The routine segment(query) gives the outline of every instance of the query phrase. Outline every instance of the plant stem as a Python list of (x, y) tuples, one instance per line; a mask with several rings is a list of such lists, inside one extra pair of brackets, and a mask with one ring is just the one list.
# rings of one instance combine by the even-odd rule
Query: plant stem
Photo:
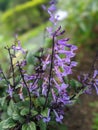
[(49, 82), (48, 89), (45, 102), (44, 107), (45, 108), (47, 104), (48, 100), (48, 98), (51, 86), (51, 79), (52, 75), (53, 63), (54, 57), (54, 53), (55, 39), (55, 35), (53, 35), (52, 44), (52, 48), (51, 61), (50, 67), (49, 78)]
[(9, 54), (11, 67), (12, 74), (13, 82), (13, 86), (15, 89), (15, 78), (14, 69), (12, 56), (10, 50), (10, 48), (7, 48)]
[[(22, 70), (19, 64), (19, 61), (18, 63), (19, 71), (21, 75), (21, 77), (23, 81), (28, 92), (30, 102), (29, 109), (29, 115), (31, 115), (31, 111), (32, 105), (31, 95), (28, 87), (26, 82), (24, 78), (24, 76), (22, 72)], [(29, 118), (30, 120), (30, 117)]]

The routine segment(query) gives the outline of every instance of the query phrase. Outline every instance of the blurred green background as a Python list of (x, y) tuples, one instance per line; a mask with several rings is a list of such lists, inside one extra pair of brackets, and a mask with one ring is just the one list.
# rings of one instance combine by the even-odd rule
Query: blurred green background
[[(48, 5), (49, 0), (0, 0), (0, 62), (6, 70), (7, 66), (7, 62), (6, 64), (8, 58), (6, 52), (6, 50), (4, 50), (4, 46), (13, 44), (14, 42), (14, 38), (15, 34), (18, 34), (18, 37), (21, 42), (23, 47), (30, 50), (34, 52), (40, 47), (41, 47), (45, 46), (49, 44), (49, 41), (46, 39), (45, 41), (45, 28), (50, 25), (49, 21), (48, 20), (49, 16), (46, 11), (43, 10), (41, 5), (43, 4)], [(79, 52), (82, 52), (82, 57), (85, 50), (87, 50), (87, 52), (83, 60), (87, 62), (91, 55), (91, 53), (95, 53), (98, 48), (98, 0), (57, 0), (57, 9), (56, 16), (61, 15), (57, 18), (59, 19), (59, 23), (66, 31), (65, 37), (69, 37), (71, 39), (70, 43), (78, 45), (79, 49)], [(97, 124), (98, 127), (98, 115), (96, 118), (95, 125)], [(90, 58), (90, 62), (91, 64), (91, 60)], [(94, 129), (98, 130), (98, 128)]]

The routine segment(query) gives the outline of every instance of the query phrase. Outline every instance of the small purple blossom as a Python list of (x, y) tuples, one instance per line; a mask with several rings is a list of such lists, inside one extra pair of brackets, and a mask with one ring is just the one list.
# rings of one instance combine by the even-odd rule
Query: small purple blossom
[(7, 91), (7, 92), (10, 96), (12, 99), (13, 91), (13, 87), (12, 89), (10, 85), (8, 86), (9, 88)]
[(53, 110), (56, 117), (56, 121), (60, 123), (62, 123), (63, 115), (58, 115), (58, 113), (54, 110)]
[(50, 117), (50, 108), (48, 111), (47, 117), (43, 117), (43, 122), (49, 122), (51, 118)]
[(18, 41), (18, 46), (13, 45), (12, 48), (12, 49), (16, 51), (20, 51), (24, 54), (26, 54), (26, 52), (21, 46), (21, 44), (19, 40)]

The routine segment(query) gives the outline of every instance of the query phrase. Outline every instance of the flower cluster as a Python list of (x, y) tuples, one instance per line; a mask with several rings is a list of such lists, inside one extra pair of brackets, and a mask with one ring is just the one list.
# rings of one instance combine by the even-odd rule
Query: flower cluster
[[(65, 78), (73, 74), (73, 68), (77, 66), (77, 62), (74, 59), (76, 53), (74, 52), (77, 50), (77, 46), (68, 43), (69, 39), (67, 38), (62, 38), (65, 32), (62, 28), (63, 27), (57, 25), (58, 19), (59, 16), (55, 17), (56, 6), (54, 1), (50, 1), (50, 6), (47, 10), (50, 16), (49, 20), (53, 23), (53, 27), (48, 27), (47, 30), (49, 34), (49, 36), (52, 42), (52, 46), (50, 50), (47, 49), (48, 54), (41, 48), (36, 56), (36, 53), (34, 56), (35, 60), (36, 58), (36, 63), (31, 63), (35, 66), (31, 67), (35, 70), (32, 71), (33, 73), (28, 74), (27, 70), (28, 64), (27, 60), (25, 58), (26, 52), (21, 46), (21, 44), (19, 40), (17, 40), (17, 44), (13, 45), (10, 47), (6, 47), (7, 50), (9, 54), (10, 60), (10, 76), (7, 77), (4, 73), (2, 69), (0, 69), (0, 72), (1, 76), (0, 80), (5, 80), (6, 82), (7, 91), (6, 92), (8, 99), (13, 100), (14, 104), (14, 107), (21, 111), (17, 117), (17, 119), (21, 115), (26, 117), (25, 122), (24, 119), (22, 123), (27, 122), (33, 121), (34, 122), (38, 125), (38, 121), (42, 120), (44, 123), (52, 121), (50, 120), (54, 120), (57, 122), (62, 123), (62, 122), (64, 115), (64, 108), (65, 106), (73, 103), (71, 99), (70, 95), (67, 90), (71, 87), (69, 82), (66, 81)], [(93, 76), (90, 81), (88, 76), (87, 75), (81, 80), (80, 78), (80, 81), (82, 85), (81, 89), (82, 89), (87, 92), (89, 90), (94, 86), (98, 95), (98, 70), (94, 70), (94, 72)], [(17, 58), (17, 55), (21, 55), (20, 54), (24, 55), (21, 59)], [(24, 104), (26, 103), (30, 105), (25, 106), (26, 111), (25, 109), (24, 111)], [(18, 109), (17, 107), (17, 104), (21, 104)], [(21, 124), (21, 121), (18, 123)]]

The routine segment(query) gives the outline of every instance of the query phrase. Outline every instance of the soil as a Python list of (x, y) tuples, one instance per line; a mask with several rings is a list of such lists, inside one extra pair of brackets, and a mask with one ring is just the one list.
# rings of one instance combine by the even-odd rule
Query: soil
[(65, 121), (64, 121), (68, 129), (69, 130), (92, 130), (93, 118), (93, 114), (94, 112), (98, 112), (98, 110), (96, 110), (96, 108), (91, 107), (90, 104), (92, 102), (98, 101), (98, 97), (94, 91), (92, 95), (82, 95), (80, 98), (80, 103), (76, 104), (68, 109), (67, 114), (65, 112)]
[[(69, 130), (92, 130), (93, 118), (93, 114), (94, 112), (98, 112), (97, 108), (91, 107), (90, 104), (92, 102), (98, 101), (98, 94), (97, 96), (95, 91), (93, 91), (91, 95), (85, 95), (87, 94), (81, 95), (79, 103), (77, 103), (73, 106), (72, 106), (69, 108), (68, 108), (67, 112), (65, 109), (65, 117), (64, 122), (66, 125), (68, 129)], [(84, 54), (82, 58), (82, 60), (79, 67), (78, 68), (79, 71), (86, 72), (88, 71), (95, 55), (94, 53), (90, 53), (90, 51), (86, 51), (85, 53), (84, 51)]]

